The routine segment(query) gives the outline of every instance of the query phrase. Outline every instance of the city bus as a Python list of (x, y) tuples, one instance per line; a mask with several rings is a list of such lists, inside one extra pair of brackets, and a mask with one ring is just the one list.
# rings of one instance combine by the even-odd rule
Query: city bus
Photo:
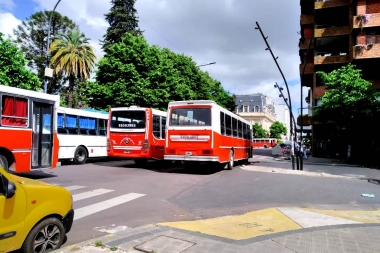
[(56, 111), (59, 106), (60, 99), (60, 95), (53, 95), (6, 86), (0, 85), (1, 114), (0, 131), (0, 166), (9, 171), (13, 171), (17, 173), (29, 172), (34, 170), (54, 168), (60, 165), (58, 161), (58, 152), (59, 142), (57, 137), (56, 118)]
[(60, 161), (67, 160), (73, 161), (77, 164), (84, 164), (88, 158), (96, 158), (107, 157), (107, 132), (108, 112), (99, 111), (91, 109), (78, 109), (59, 107), (57, 110), (57, 128), (59, 143), (59, 151), (58, 158)]
[(253, 147), (256, 148), (262, 147), (265, 148), (271, 148), (277, 145), (277, 139), (275, 138), (254, 138), (253, 141)]
[(248, 162), (248, 159), (252, 157), (252, 127), (250, 122), (223, 108), (213, 101), (209, 100), (196, 100), (192, 101), (182, 101), (170, 102), (168, 105), (168, 119), (166, 129), (165, 160), (179, 160), (183, 162), (193, 161), (202, 162), (213, 162), (220, 165), (224, 168), (226, 164), (228, 169), (232, 169), (236, 161)]
[(109, 157), (113, 157), (133, 159), (136, 164), (141, 165), (146, 164), (148, 160), (164, 160), (165, 129), (167, 113), (159, 110), (134, 106), (129, 107), (125, 107), (111, 108), (109, 112), (109, 119), (107, 135), (107, 153)]

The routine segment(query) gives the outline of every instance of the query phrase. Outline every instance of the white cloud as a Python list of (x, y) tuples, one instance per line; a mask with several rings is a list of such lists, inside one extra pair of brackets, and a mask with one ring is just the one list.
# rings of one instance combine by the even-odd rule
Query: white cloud
[(13, 0), (1, 0), (0, 3), (0, 12), (11, 11), (15, 6), (15, 2), (14, 4)]
[(14, 30), (17, 26), (21, 24), (21, 21), (16, 18), (13, 14), (6, 12), (8, 13), (0, 13), (0, 32), (1, 32), (6, 35), (5, 36), (7, 39), (9, 34), (13, 39), (13, 28)]
[[(288, 82), (298, 83), (290, 86), (293, 108), (298, 111), (300, 99), (298, 43), (299, 19), (300, 13), (299, 0), (280, 1), (276, 0), (259, 1), (213, 0), (137, 0), (135, 6), (138, 12), (140, 28), (145, 31), (144, 35), (149, 44), (169, 48), (173, 51), (191, 56), (198, 65), (213, 62), (217, 64), (201, 67), (203, 71), (208, 71), (211, 76), (220, 81), (227, 90), (241, 94), (260, 92), (272, 97), (277, 101), (282, 101), (278, 97), (278, 92), (273, 86), (275, 82), (281, 84), (283, 80), (269, 52), (265, 51), (266, 45), (259, 31), (255, 29), (257, 20), (266, 36), (275, 56), (279, 57), (278, 62)], [(109, 0), (65, 0), (60, 2), (57, 11), (75, 21), (83, 32), (91, 39), (91, 45), (95, 47), (98, 61), (103, 54), (99, 42), (108, 27), (104, 17), (111, 7)], [(32, 0), (38, 4), (41, 10), (52, 10), (55, 3), (50, 0)], [(306, 88), (303, 96), (307, 96)]]

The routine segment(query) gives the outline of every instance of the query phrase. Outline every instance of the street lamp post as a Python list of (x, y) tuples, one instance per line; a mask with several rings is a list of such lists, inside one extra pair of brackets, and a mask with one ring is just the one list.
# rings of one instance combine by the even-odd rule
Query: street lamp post
[(50, 38), (50, 32), (52, 17), (54, 12), (56, 8), (60, 2), (62, 0), (58, 0), (56, 4), (53, 9), (53, 10), (50, 14), (48, 28), (47, 46), (46, 53), (46, 63), (45, 70), (44, 87), (44, 93), (47, 93), (47, 77), (52, 77), (52, 71), (49, 67), (49, 56)]
[(209, 65), (216, 64), (216, 62), (212, 62), (207, 64), (201, 65), (196, 66), (198, 67), (205, 66)]

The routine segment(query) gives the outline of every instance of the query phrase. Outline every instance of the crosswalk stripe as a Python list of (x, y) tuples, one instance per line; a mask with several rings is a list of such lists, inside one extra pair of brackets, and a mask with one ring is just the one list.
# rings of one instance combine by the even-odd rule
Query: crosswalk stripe
[(94, 204), (80, 208), (75, 210), (74, 220), (78, 220), (79, 219), (87, 216), (107, 209), (133, 200), (142, 197), (146, 195), (144, 194), (134, 193), (131, 193), (127, 194), (110, 199)]
[(73, 186), (63, 187), (70, 191), (76, 190), (84, 188), (86, 188), (86, 186), (79, 186), (75, 185)]
[(101, 189), (96, 189), (96, 190), (85, 192), (73, 195), (73, 201), (76, 201), (89, 198), (92, 197), (97, 196), (114, 191), (115, 190)]

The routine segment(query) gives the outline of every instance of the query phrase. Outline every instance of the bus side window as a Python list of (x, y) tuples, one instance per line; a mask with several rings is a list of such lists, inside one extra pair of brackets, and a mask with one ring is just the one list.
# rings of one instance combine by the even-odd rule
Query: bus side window
[(64, 126), (65, 119), (64, 114), (60, 113), (58, 113), (57, 120), (57, 132), (60, 134), (68, 134), (68, 130), (66, 129), (65, 128), (65, 124)]
[(161, 138), (164, 139), (165, 139), (166, 122), (166, 117), (162, 117), (161, 120)]
[(239, 120), (238, 121), (238, 137), (243, 138), (243, 125), (242, 124), (244, 123)]
[(160, 116), (153, 115), (153, 134), (156, 138), (160, 138), (161, 131), (160, 126)]
[(102, 136), (106, 136), (107, 134), (107, 120), (105, 119), (99, 119), (98, 131), (98, 135)]
[(77, 116), (71, 115), (66, 115), (65, 119), (66, 119), (65, 125), (67, 130), (68, 130), (69, 134), (78, 134), (78, 123)]
[(222, 112), (220, 112), (220, 122), (221, 130), (220, 130), (222, 135), (225, 135), (225, 114)]
[(2, 102), (1, 121), (1, 125), (5, 126), (26, 127), (28, 126), (28, 99), (24, 98), (4, 95), (2, 95)]
[(232, 118), (232, 125), (233, 137), (237, 137), (239, 135), (237, 134), (238, 130), (237, 119), (233, 117)]
[(79, 122), (80, 134), (83, 135), (96, 135), (97, 124), (97, 120), (95, 118), (85, 117), (80, 116), (79, 118)]
[(232, 125), (231, 120), (231, 116), (229, 115), (225, 115), (225, 119), (226, 133), (227, 136), (231, 136), (232, 134), (231, 123)]
[(243, 139), (247, 139), (247, 124), (245, 123), (243, 123)]

